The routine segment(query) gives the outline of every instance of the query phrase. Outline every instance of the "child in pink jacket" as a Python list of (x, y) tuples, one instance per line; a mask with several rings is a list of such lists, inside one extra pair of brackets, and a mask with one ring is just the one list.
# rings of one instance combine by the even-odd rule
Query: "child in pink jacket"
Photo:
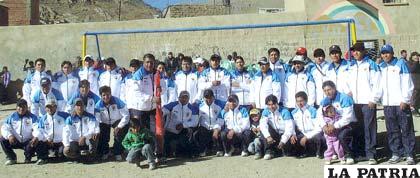
[[(345, 164), (345, 160), (343, 147), (342, 147), (338, 138), (338, 130), (335, 130), (330, 133), (326, 133), (324, 130), (324, 135), (326, 140), (327, 148), (327, 149), (324, 153), (324, 157), (326, 161), (325, 164), (330, 165), (331, 163), (332, 158), (334, 154), (337, 154), (339, 159), (340, 159), (341, 164)], [(331, 105), (328, 105), (323, 108), (322, 107), (323, 114), (323, 118), (324, 122), (328, 125), (332, 125), (339, 120), (341, 116), (337, 113), (335, 108)]]

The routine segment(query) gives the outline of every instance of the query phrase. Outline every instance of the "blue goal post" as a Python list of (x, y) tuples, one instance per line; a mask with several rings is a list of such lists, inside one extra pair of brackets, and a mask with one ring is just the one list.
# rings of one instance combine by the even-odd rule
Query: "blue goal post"
[(250, 29), (267, 28), (283, 27), (302, 26), (321, 25), (326, 24), (347, 24), (347, 29), (348, 49), (350, 52), (350, 47), (357, 41), (356, 32), (355, 19), (347, 18), (349, 19), (339, 19), (333, 20), (315, 21), (293, 22), (284, 23), (262, 24), (248, 24), (232, 26), (216, 26), (204, 27), (182, 28), (155, 29), (140, 29), (124, 30), (102, 31), (88, 31), (83, 34), (82, 41), (82, 56), (86, 56), (87, 48), (87, 36), (94, 36), (96, 40), (96, 45), (99, 59), (101, 57), (101, 53), (98, 35), (120, 35), (124, 34), (147, 33), (169, 33), (184, 32), (205, 31), (228, 30)]

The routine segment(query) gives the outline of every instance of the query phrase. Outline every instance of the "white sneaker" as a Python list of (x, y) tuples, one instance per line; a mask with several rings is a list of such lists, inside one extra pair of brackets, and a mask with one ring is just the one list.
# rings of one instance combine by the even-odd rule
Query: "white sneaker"
[(231, 157), (234, 151), (234, 150), (233, 146), (230, 150), (231, 151), (229, 151), (223, 155), (226, 157)]
[(217, 157), (219, 157), (223, 156), (223, 152), (221, 151), (217, 151), (216, 154)]
[(121, 155), (115, 155), (115, 160), (119, 162), (123, 160)]
[(149, 170), (153, 170), (156, 169), (156, 164), (154, 163), (149, 163)]
[(201, 157), (205, 157), (206, 155), (206, 151), (204, 151), (198, 155)]
[(351, 165), (355, 163), (353, 158), (346, 158), (346, 165)]
[(335, 153), (332, 157), (332, 160), (337, 160), (338, 158), (338, 157)]
[(248, 152), (244, 151), (242, 151), (241, 154), (242, 157), (247, 157), (249, 155)]
[(263, 158), (261, 157), (263, 156), (259, 153), (256, 153), (254, 156), (254, 158), (255, 160)]
[(15, 160), (7, 160), (5, 163), (5, 165), (12, 165), (17, 163), (17, 161)]
[(36, 161), (36, 165), (42, 165), (47, 163), (47, 161), (43, 159), (40, 159)]
[(369, 159), (368, 162), (369, 165), (374, 165), (378, 164), (376, 160), (374, 159)]
[(85, 156), (89, 154), (89, 151), (87, 150), (81, 150), (80, 153), (80, 155)]
[(407, 157), (406, 160), (406, 164), (409, 165), (415, 165), (416, 164), (414, 158), (412, 157)]
[(331, 163), (331, 160), (326, 160), (325, 163), (325, 165), (331, 165), (332, 161)]
[(273, 158), (272, 154), (265, 154), (263, 159), (265, 160), (269, 160)]
[(340, 160), (340, 164), (343, 165), (347, 164), (346, 160), (342, 159), (344, 160)]

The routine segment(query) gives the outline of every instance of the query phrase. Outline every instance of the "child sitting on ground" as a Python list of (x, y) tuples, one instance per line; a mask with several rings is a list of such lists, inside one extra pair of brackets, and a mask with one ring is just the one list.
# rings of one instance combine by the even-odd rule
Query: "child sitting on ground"
[[(327, 150), (324, 152), (324, 156), (326, 161), (325, 164), (330, 166), (332, 158), (335, 152), (337, 154), (341, 164), (345, 164), (344, 150), (338, 138), (338, 131), (334, 130), (330, 132), (326, 130), (324, 130), (324, 134), (326, 141), (327, 146)], [(323, 108), (322, 107), (323, 115), (323, 119), (327, 126), (328, 125), (332, 125), (339, 120), (341, 116), (337, 113), (335, 108), (331, 105), (328, 105)]]
[(140, 167), (141, 156), (144, 156), (147, 160), (149, 165), (149, 169), (152, 170), (156, 168), (156, 165), (154, 156), (153, 151), (154, 149), (152, 144), (153, 142), (153, 137), (150, 132), (147, 128), (142, 126), (140, 120), (136, 119), (130, 119), (130, 128), (123, 141), (122, 144), (125, 149), (128, 150), (128, 154), (126, 158), (126, 160), (130, 163), (135, 163)]
[(250, 136), (252, 141), (249, 145), (248, 147), (248, 151), (252, 154), (256, 154), (254, 156), (255, 159), (260, 159), (262, 156), (262, 143), (261, 139), (263, 138), (261, 133), (259, 124), (260, 118), (260, 110), (255, 108), (250, 111), (251, 124), (250, 127), (251, 132)]

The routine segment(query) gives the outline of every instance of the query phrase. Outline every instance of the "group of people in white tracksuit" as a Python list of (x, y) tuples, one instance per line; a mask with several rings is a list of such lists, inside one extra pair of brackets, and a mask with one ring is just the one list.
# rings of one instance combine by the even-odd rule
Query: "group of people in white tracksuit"
[[(258, 60), (259, 70), (255, 72), (245, 69), (245, 60), (237, 55), (232, 62), (236, 66), (232, 72), (220, 66), (221, 57), (217, 54), (210, 56), (210, 66), (202, 71), (195, 71), (192, 59), (187, 56), (178, 61), (180, 69), (171, 74), (165, 72), (165, 63), (158, 64), (153, 54), (145, 54), (142, 61), (136, 59), (130, 60), (128, 71), (116, 65), (115, 58), (105, 58), (103, 69), (95, 69), (93, 56), (84, 57), (84, 67), (74, 71), (70, 62), (64, 61), (61, 66), (61, 71), (53, 75), (45, 73), (45, 60), (41, 58), (35, 61), (35, 71), (27, 76), (22, 89), (23, 97), (17, 102), (16, 111), (7, 118), (2, 125), (0, 142), (7, 159), (6, 165), (15, 164), (17, 159), (13, 149), (25, 149), (25, 162), (30, 162), (35, 152), (38, 158), (36, 164), (45, 164), (50, 157), (65, 157), (71, 160), (78, 160), (82, 157), (93, 157), (100, 160), (114, 159), (119, 162), (125, 157), (131, 164), (135, 157), (145, 156), (151, 168), (155, 168), (155, 156), (159, 158), (183, 156), (205, 156), (210, 154), (229, 157), (239, 151), (242, 156), (254, 155), (255, 159), (271, 159), (277, 155), (302, 157), (313, 155), (325, 159), (325, 164), (332, 164), (337, 157), (341, 164), (353, 164), (357, 161), (366, 161), (370, 164), (377, 164), (377, 104), (384, 106), (388, 146), (391, 152), (388, 162), (394, 164), (406, 159), (407, 164), (415, 164), (415, 142), (413, 120), (409, 105), (414, 86), (405, 61), (394, 56), (393, 46), (387, 44), (380, 48), (382, 62), (378, 64), (368, 56), (363, 43), (355, 43), (351, 49), (351, 59), (342, 59), (342, 51), (338, 45), (332, 45), (329, 49), (330, 62), (326, 61), (326, 54), (320, 47), (313, 52), (314, 61), (310, 60), (304, 47), (298, 48), (294, 57), (289, 61), (283, 61), (277, 48), (268, 49), (268, 56)], [(162, 153), (156, 146), (156, 140), (153, 136), (156, 130), (156, 107), (162, 105), (164, 140)], [(109, 144), (112, 133), (114, 140), (112, 150)]]

